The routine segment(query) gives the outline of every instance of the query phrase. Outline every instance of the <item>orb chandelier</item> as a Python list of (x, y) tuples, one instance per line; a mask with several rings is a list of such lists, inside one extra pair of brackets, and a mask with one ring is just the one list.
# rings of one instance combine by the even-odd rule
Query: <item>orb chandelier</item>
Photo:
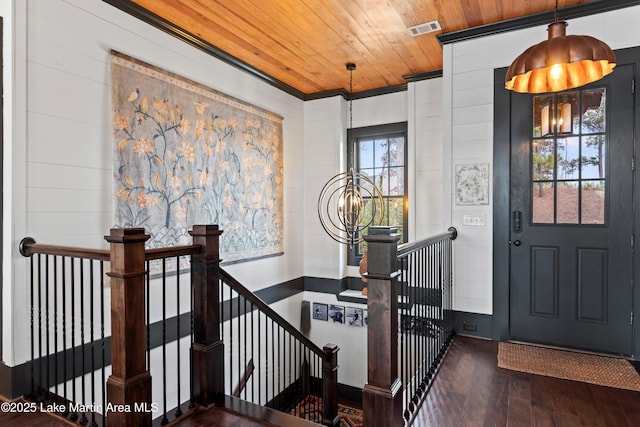
[(514, 60), (507, 72), (505, 83), (506, 89), (524, 93), (558, 92), (577, 87), (596, 81), (611, 73), (616, 65), (616, 56), (607, 44), (591, 36), (579, 35), (566, 35), (567, 22), (558, 22), (558, 4), (556, 0), (555, 17), (555, 22), (548, 26), (548, 39), (530, 47)]
[[(318, 201), (318, 215), (322, 226), (329, 236), (339, 243), (351, 246), (360, 243), (363, 239), (363, 230), (372, 225), (380, 225), (384, 216), (384, 202), (382, 193), (372, 180), (366, 175), (354, 170), (353, 164), (349, 171), (335, 175), (325, 184), (320, 193)], [(350, 90), (349, 94), (350, 118), (350, 129), (352, 126), (352, 106), (353, 72), (356, 66), (350, 63), (346, 66), (350, 73)]]

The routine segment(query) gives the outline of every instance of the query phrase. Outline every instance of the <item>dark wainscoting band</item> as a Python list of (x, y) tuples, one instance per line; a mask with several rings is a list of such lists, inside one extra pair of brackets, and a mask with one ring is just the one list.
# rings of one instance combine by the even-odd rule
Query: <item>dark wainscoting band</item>
[(454, 330), (456, 334), (472, 336), (482, 338), (492, 339), (492, 315), (473, 313), (468, 312), (454, 311)]
[[(255, 291), (255, 293), (268, 304), (272, 304), (305, 291), (335, 295), (347, 289), (361, 289), (366, 285), (357, 277), (347, 277), (340, 279), (333, 279), (305, 276)], [(72, 348), (49, 356), (46, 361), (50, 367), (49, 372), (55, 372), (56, 364), (59, 372), (63, 372), (65, 359), (70, 364), (73, 357), (81, 355), (84, 349), (86, 373), (91, 372), (90, 363), (92, 351), (97, 361), (102, 360), (103, 347), (106, 366), (111, 363), (111, 337), (105, 337), (104, 341), (98, 340), (76, 347), (74, 354)], [(10, 398), (18, 397), (30, 392), (31, 376), (31, 360), (22, 364), (11, 367), (0, 361), (0, 395)], [(474, 313), (454, 312), (455, 331), (459, 334), (491, 338), (492, 324), (492, 316)], [(168, 343), (190, 335), (191, 313), (180, 314), (180, 327), (178, 332), (178, 316), (167, 319), (164, 333)], [(361, 402), (363, 390), (351, 386), (339, 384), (339, 393), (340, 397), (354, 402)], [(150, 326), (149, 346), (153, 349), (161, 346), (163, 333), (162, 322), (156, 322)], [(232, 300), (224, 308), (225, 320), (243, 314), (246, 310), (243, 303), (239, 305)], [(68, 376), (67, 380), (71, 379), (71, 368), (67, 366)]]

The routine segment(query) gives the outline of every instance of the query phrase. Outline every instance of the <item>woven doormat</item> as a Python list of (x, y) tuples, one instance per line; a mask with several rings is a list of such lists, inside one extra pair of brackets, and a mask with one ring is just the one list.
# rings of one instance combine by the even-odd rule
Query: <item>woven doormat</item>
[(534, 374), (589, 383), (617, 388), (640, 391), (640, 376), (631, 363), (624, 359), (567, 351), (551, 349), (536, 346), (508, 343), (499, 343), (498, 352), (498, 366), (501, 368)]

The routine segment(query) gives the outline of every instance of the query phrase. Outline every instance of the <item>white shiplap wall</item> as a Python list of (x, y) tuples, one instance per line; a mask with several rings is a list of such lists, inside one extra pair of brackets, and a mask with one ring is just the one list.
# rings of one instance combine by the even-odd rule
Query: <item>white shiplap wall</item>
[[(455, 165), (473, 163), (488, 163), (492, 171), (493, 145), (493, 69), (509, 66), (512, 61), (529, 46), (547, 38), (546, 25), (533, 28), (444, 45), (444, 56), (443, 88), (445, 104), (443, 109), (444, 137), (444, 203), (445, 215), (460, 232), (456, 246), (455, 268), (454, 309), (461, 311), (488, 314), (493, 314), (492, 293), (492, 202), (485, 206), (459, 206), (455, 204), (453, 176)], [(588, 34), (606, 41), (614, 50), (640, 45), (640, 33), (637, 29), (637, 22), (640, 17), (640, 5), (593, 16), (569, 21), (567, 34)], [(471, 227), (462, 225), (463, 214), (485, 216), (486, 227)]]
[(10, 198), (5, 200), (5, 251), (4, 266), (13, 266), (8, 272), (3, 271), (4, 361), (11, 365), (25, 361), (29, 344), (18, 337), (28, 336), (27, 298), (25, 280), (26, 261), (17, 252), (18, 242), (26, 235), (34, 237), (38, 242), (89, 247), (106, 247), (103, 238), (113, 224), (112, 193), (110, 79), (109, 50), (119, 51), (284, 116), (285, 255), (231, 266), (226, 269), (242, 282), (256, 289), (303, 276), (303, 216), (304, 110), (302, 101), (283, 92), (167, 35), (99, 0), (14, 0), (6, 18), (11, 23), (12, 56), (5, 59), (5, 64), (13, 64), (12, 73), (4, 84), (9, 86), (5, 122), (9, 133), (4, 135), (5, 153), (11, 166), (3, 168), (5, 187), (9, 188)]

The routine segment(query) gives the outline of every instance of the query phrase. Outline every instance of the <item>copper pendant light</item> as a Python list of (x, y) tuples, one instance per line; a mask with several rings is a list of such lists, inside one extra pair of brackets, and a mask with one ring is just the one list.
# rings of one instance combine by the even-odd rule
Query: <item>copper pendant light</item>
[(530, 47), (514, 60), (508, 70), (505, 81), (506, 89), (524, 93), (534, 93), (557, 92), (581, 86), (598, 80), (611, 73), (616, 65), (616, 56), (607, 44), (591, 36), (566, 35), (567, 22), (557, 22), (557, 0), (556, 2), (556, 21), (548, 26), (548, 39), (542, 42)]

